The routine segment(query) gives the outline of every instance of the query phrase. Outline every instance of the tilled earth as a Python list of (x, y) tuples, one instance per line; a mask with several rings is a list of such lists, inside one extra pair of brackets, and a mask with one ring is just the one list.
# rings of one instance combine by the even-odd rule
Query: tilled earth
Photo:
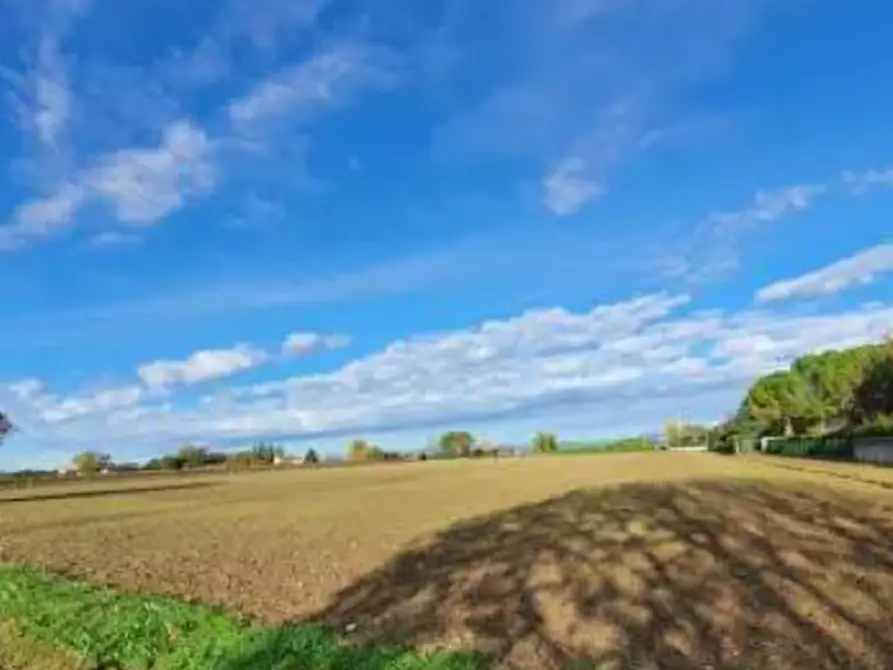
[(643, 454), (450, 463), (424, 463), (363, 468), (101, 482), (0, 493), (0, 560), (34, 564), (142, 592), (172, 594), (225, 607), (269, 622), (320, 621), (359, 641), (386, 638), (418, 645), (479, 649), (499, 666), (519, 668), (580, 668), (883, 669), (893, 667), (893, 645), (887, 639), (893, 617), (893, 474), (871, 469), (699, 454)]

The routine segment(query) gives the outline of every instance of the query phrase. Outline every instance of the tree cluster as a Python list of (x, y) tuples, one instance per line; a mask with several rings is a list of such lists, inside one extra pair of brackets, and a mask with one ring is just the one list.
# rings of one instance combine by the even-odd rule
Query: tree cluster
[(146, 462), (145, 469), (150, 470), (157, 470), (176, 471), (225, 464), (231, 456), (224, 453), (214, 452), (205, 447), (188, 444), (182, 447), (176, 453), (164, 455)]
[(711, 429), (697, 424), (681, 422), (668, 422), (664, 427), (664, 438), (668, 447), (694, 447), (708, 445), (710, 438)]
[(832, 433), (869, 432), (873, 430), (886, 431), (886, 427), (893, 427), (893, 341), (875, 345), (868, 345), (798, 357), (788, 370), (776, 372), (759, 378), (748, 391), (736, 415), (724, 426), (728, 432), (751, 436), (772, 435), (822, 435)]
[(348, 460), (355, 463), (370, 463), (388, 461), (395, 461), (404, 460), (404, 456), (398, 452), (387, 451), (377, 445), (368, 442), (362, 439), (356, 439), (351, 442), (348, 447)]

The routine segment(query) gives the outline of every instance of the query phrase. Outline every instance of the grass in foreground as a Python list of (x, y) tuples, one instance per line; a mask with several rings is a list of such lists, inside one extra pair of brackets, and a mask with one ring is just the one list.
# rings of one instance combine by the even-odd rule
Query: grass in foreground
[(471, 656), (448, 653), (423, 653), (399, 649), (363, 648), (347, 645), (321, 629), (306, 627), (271, 628), (246, 625), (225, 614), (166, 598), (129, 595), (47, 575), (26, 567), (0, 566), (0, 621), (5, 622), (0, 632), (0, 667), (43, 668), (55, 670), (94, 669), (139, 670), (150, 668), (161, 670), (332, 670), (346, 668), (354, 670), (471, 670), (478, 665)]

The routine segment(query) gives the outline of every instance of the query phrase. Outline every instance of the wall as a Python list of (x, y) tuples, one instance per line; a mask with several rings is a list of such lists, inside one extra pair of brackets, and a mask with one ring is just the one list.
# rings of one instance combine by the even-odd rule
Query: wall
[(855, 441), (854, 448), (855, 461), (864, 462), (893, 466), (893, 438), (860, 438)]

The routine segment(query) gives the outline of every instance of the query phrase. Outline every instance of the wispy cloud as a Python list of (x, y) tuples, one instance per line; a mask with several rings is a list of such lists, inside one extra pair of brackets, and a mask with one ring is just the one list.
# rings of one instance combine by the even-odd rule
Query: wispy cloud
[(587, 178), (585, 171), (587, 166), (585, 161), (578, 157), (572, 157), (562, 162), (553, 173), (547, 176), (543, 183), (544, 192), (543, 196), (544, 204), (554, 213), (561, 216), (572, 214), (576, 212), (589, 202), (599, 197), (603, 192), (602, 186), (596, 182)]
[(156, 66), (160, 77), (178, 87), (201, 88), (215, 84), (231, 75), (238, 53), (241, 58), (261, 56), (265, 60), (272, 60), (281, 51), (303, 37), (324, 8), (329, 4), (328, 0), (304, 0), (297, 2), (290, 0), (231, 0), (220, 4), (220, 13), (194, 45), (175, 49)]
[(139, 244), (142, 238), (138, 235), (117, 231), (105, 231), (93, 237), (90, 241), (90, 246), (102, 248), (107, 247), (113, 247), (135, 245)]
[(872, 283), (881, 276), (893, 272), (893, 244), (881, 244), (829, 265), (816, 271), (794, 278), (771, 284), (759, 290), (756, 295), (756, 300), (763, 303), (800, 298), (814, 298), (837, 293), (854, 286)]
[[(588, 182), (609, 183), (610, 173), (667, 139), (661, 129), (675, 127), (696, 115), (686, 107), (687, 92), (693, 87), (722, 73), (740, 37), (751, 31), (771, 1), (730, 0), (719, 5), (701, 2), (643, 2), (624, 0), (557, 0), (553, 3), (496, 1), (491, 3), (458, 2), (453, 21), (465, 25), (475, 21), (487, 37), (479, 42), (463, 42), (462, 54), (439, 87), (459, 86), (470, 73), (491, 83), (475, 100), (455, 109), (435, 135), (434, 150), (439, 156), (513, 156), (539, 165), (547, 180), (558, 164), (572, 156), (586, 162)], [(493, 35), (500, 36), (495, 48)]]
[(388, 66), (389, 53), (382, 49), (374, 49), (359, 42), (344, 42), (306, 60), (281, 70), (259, 83), (246, 95), (232, 102), (229, 107), (229, 117), (236, 128), (246, 128), (287, 114), (291, 117), (306, 118), (322, 108), (339, 105), (366, 88), (386, 85), (393, 81), (394, 74)]
[(692, 233), (683, 235), (684, 241), (679, 245), (658, 252), (656, 264), (664, 275), (673, 278), (681, 278), (698, 283), (722, 277), (738, 268), (740, 247), (752, 235), (787, 216), (805, 212), (828, 190), (824, 184), (798, 184), (771, 191), (758, 191), (750, 203), (740, 209), (712, 213), (696, 225)]
[(881, 170), (874, 169), (861, 172), (845, 171), (842, 176), (842, 180), (852, 193), (859, 195), (867, 192), (874, 188), (879, 187), (893, 188), (893, 168)]
[(3, 68), (0, 72), (12, 85), (8, 92), (8, 100), (19, 127), (45, 149), (56, 150), (59, 136), (65, 131), (72, 107), (72, 92), (70, 87), (67, 58), (63, 52), (63, 44), (72, 23), (88, 9), (90, 3), (85, 0), (57, 0), (52, 2), (34, 3), (11, 2), (3, 9), (7, 26), (11, 28), (19, 21), (24, 29), (25, 43), (20, 55), (24, 62), (24, 71), (19, 71)]
[(26, 125), (32, 125), (40, 142), (49, 146), (55, 146), (57, 137), (67, 122), (71, 104), (67, 76), (56, 43), (51, 38), (45, 38), (39, 48), (36, 71), (34, 75), (34, 108), (30, 117), (24, 119)]
[(128, 149), (102, 157), (95, 166), (86, 170), (45, 198), (24, 204), (15, 211), (10, 222), (0, 228), (0, 250), (14, 249), (36, 239), (53, 233), (74, 223), (78, 211), (89, 202), (97, 200), (112, 206), (120, 222), (135, 224), (153, 223), (182, 206), (187, 199), (211, 187), (216, 179), (211, 157), (212, 146), (203, 130), (186, 121), (182, 121), (165, 128), (159, 147), (149, 149)]
[(771, 192), (761, 191), (756, 194), (751, 205), (737, 211), (712, 214), (706, 221), (706, 226), (722, 235), (738, 235), (762, 224), (771, 223), (790, 213), (803, 211), (809, 208), (817, 197), (826, 192), (826, 186), (800, 184)]

